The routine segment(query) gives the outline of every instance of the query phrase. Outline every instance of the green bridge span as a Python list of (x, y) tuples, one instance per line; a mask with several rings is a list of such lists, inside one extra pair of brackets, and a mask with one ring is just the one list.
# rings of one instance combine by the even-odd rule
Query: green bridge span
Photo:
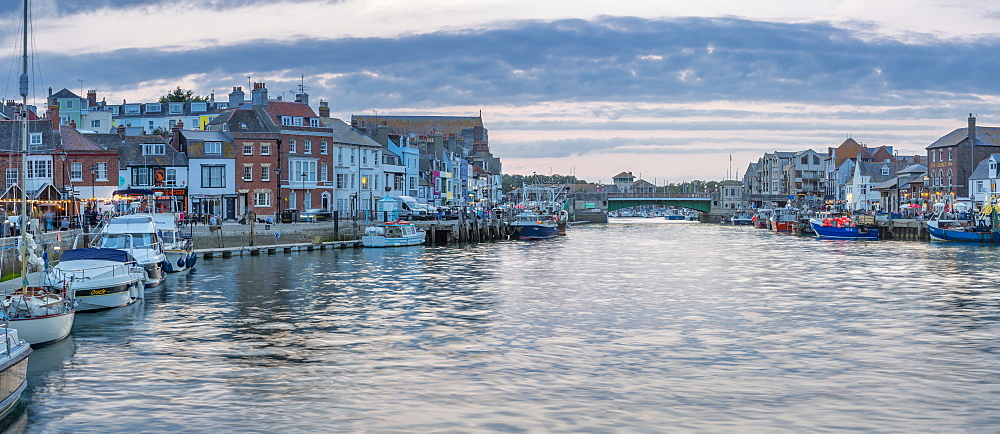
[(614, 211), (627, 208), (646, 205), (656, 205), (686, 208), (696, 210), (703, 212), (710, 212), (712, 199), (708, 195), (692, 194), (666, 194), (658, 193), (654, 194), (630, 193), (608, 193), (608, 202), (607, 211)]

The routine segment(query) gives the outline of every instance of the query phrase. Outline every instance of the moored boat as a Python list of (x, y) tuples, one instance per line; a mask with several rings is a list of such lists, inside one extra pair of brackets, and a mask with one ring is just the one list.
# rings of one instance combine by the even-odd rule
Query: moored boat
[(856, 240), (878, 240), (880, 231), (876, 225), (872, 216), (859, 216), (855, 219), (845, 216), (822, 216), (808, 220), (810, 225), (818, 238), (822, 238)]
[(65, 251), (54, 269), (72, 278), (78, 311), (89, 311), (105, 309), (128, 305), (140, 298), (145, 276), (144, 270), (127, 252), (117, 249), (95, 248), (78, 248)]
[(748, 211), (744, 210), (737, 210), (731, 218), (730, 223), (734, 225), (751, 225), (754, 223), (753, 216)]
[(406, 221), (392, 221), (378, 224), (367, 227), (361, 240), (363, 247), (395, 247), (419, 245), (424, 243), (426, 238), (426, 232), (418, 229), (413, 223)]
[(153, 217), (163, 244), (163, 251), (165, 258), (163, 265), (163, 270), (169, 273), (178, 272), (185, 272), (191, 270), (194, 266), (197, 260), (197, 256), (193, 251), (193, 243), (190, 237), (185, 235), (180, 229), (175, 215), (168, 213), (153, 213)]
[(8, 326), (0, 327), (0, 334), (6, 342), (0, 346), (0, 419), (6, 417), (18, 402), (27, 384), (26, 376), (27, 372), (28, 357), (32, 352), (30, 345), (27, 341), (20, 337), (17, 330)]
[(770, 209), (758, 209), (756, 213), (752, 217), (753, 224), (756, 228), (761, 229), (770, 229), (770, 217), (773, 211)]
[(770, 217), (770, 229), (777, 232), (792, 232), (794, 228), (798, 223), (799, 219), (797, 209), (786, 207), (784, 208), (776, 208)]
[(515, 220), (510, 224), (514, 232), (514, 236), (519, 239), (524, 240), (546, 239), (558, 236), (558, 224), (555, 220), (552, 215), (543, 214), (533, 211), (526, 211), (515, 216)]
[(145, 286), (155, 286), (162, 282), (163, 274), (163, 265), (166, 260), (163, 249), (163, 244), (153, 216), (149, 214), (130, 214), (112, 218), (106, 222), (99, 232), (99, 237), (92, 243), (92, 247), (119, 249), (129, 253), (146, 272)]
[(938, 241), (964, 242), (977, 243), (1000, 243), (1000, 233), (988, 226), (976, 225), (963, 225), (956, 221), (938, 220), (932, 220), (927, 222), (927, 229), (931, 239)]

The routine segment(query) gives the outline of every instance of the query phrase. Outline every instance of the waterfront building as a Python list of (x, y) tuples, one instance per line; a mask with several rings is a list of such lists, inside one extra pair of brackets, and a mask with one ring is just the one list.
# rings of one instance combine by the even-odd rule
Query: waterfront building
[(130, 103), (124, 101), (119, 105), (106, 105), (107, 110), (111, 113), (114, 127), (123, 126), (127, 128), (138, 128), (146, 134), (167, 134), (177, 123), (182, 123), (190, 129), (202, 130), (221, 113), (229, 108), (229, 102), (215, 101), (213, 95), (204, 101), (164, 102)]
[(972, 191), (969, 196), (974, 207), (981, 208), (991, 197), (1000, 196), (1000, 154), (993, 154), (978, 164), (969, 182), (973, 187)]
[[(910, 164), (896, 171), (891, 179), (872, 186), (872, 190), (878, 192), (880, 197), (879, 201), (881, 210), (894, 213), (903, 210), (923, 210), (924, 180), (927, 171), (926, 166), (919, 164)], [(894, 166), (898, 167), (902, 164), (906, 164), (912, 157), (907, 159), (900, 158), (896, 160)]]
[[(261, 116), (251, 107), (242, 107), (242, 96), (233, 106), (237, 109), (224, 111), (213, 122), (233, 139), (235, 150), (235, 155), (237, 206), (237, 215), (242, 216), (252, 212), (261, 218), (269, 215), (276, 216), (279, 211), (280, 191), (280, 133), (269, 128), (265, 117)], [(237, 94), (242, 95), (242, 90)]]
[(881, 194), (872, 188), (876, 185), (881, 184), (889, 180), (895, 175), (892, 162), (863, 162), (857, 164), (853, 177), (847, 186), (846, 209), (854, 211), (874, 211), (882, 209)]
[(621, 193), (631, 193), (633, 184), (635, 183), (635, 178), (632, 172), (622, 172), (612, 177), (612, 182), (613, 190), (610, 192)]
[(723, 180), (718, 184), (716, 194), (713, 194), (713, 211), (717, 209), (725, 213), (731, 213), (736, 210), (741, 209), (746, 209), (746, 204), (744, 200), (744, 187), (742, 182), (737, 180)]
[[(336, 176), (334, 193), (337, 207), (344, 215), (366, 214), (375, 210), (375, 203), (385, 195), (386, 177), (382, 162), (384, 149), (378, 142), (352, 127), (340, 119), (320, 116), (320, 124), (330, 129), (333, 149)], [(394, 164), (392, 170), (399, 171), (398, 165)]]
[(226, 220), (234, 220), (238, 218), (238, 211), (235, 179), (235, 148), (233, 140), (227, 133), (219, 131), (185, 130), (178, 128), (174, 146), (188, 157), (188, 210), (193, 213), (214, 215)]
[(978, 127), (974, 116), (970, 113), (967, 127), (957, 129), (940, 138), (925, 148), (927, 152), (929, 185), (932, 193), (932, 202), (949, 202), (959, 200), (968, 200), (970, 193), (967, 182), (973, 175), (973, 169), (981, 161), (996, 153), (1000, 153), (1000, 127)]
[[(176, 149), (165, 136), (157, 135), (127, 135), (125, 126), (120, 126), (115, 133), (88, 133), (81, 136), (95, 145), (118, 156), (119, 162), (113, 178), (118, 189), (140, 189), (151, 190), (158, 194), (156, 201), (157, 208), (166, 211), (188, 211), (188, 162), (185, 154)], [(108, 195), (99, 197), (110, 198), (112, 191)]]
[(823, 160), (817, 152), (811, 149), (797, 152), (788, 160), (788, 164), (784, 167), (786, 192), (789, 197), (794, 197), (795, 203), (799, 206), (805, 206), (815, 209), (819, 206), (825, 196), (825, 173)]

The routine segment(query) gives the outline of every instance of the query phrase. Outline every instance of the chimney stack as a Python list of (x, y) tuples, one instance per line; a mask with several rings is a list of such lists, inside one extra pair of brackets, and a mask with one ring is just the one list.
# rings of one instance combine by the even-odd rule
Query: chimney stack
[(376, 136), (375, 140), (384, 147), (387, 147), (388, 143), (388, 125), (378, 125), (377, 127)]
[(72, 129), (77, 129), (77, 125), (75, 120), (71, 120), (69, 124)]
[(233, 87), (233, 91), (229, 95), (229, 108), (239, 108), (245, 101), (245, 94), (241, 87)]
[(54, 104), (49, 106), (47, 113), (47, 117), (49, 115), (52, 126), (53, 131), (59, 131), (60, 127), (60, 113), (58, 104)]
[(126, 128), (124, 124), (118, 126), (117, 131), (118, 135), (122, 138), (124, 138), (126, 134)]
[(327, 101), (320, 101), (319, 106), (319, 116), (325, 118), (329, 118), (330, 116), (330, 109)]
[(295, 95), (295, 102), (298, 102), (307, 105), (309, 104), (308, 99), (308, 94), (306, 93), (298, 93), (296, 94)]
[(88, 90), (87, 95), (88, 107), (93, 107), (97, 106), (97, 95), (96, 90)]
[(251, 92), (251, 98), (253, 106), (267, 106), (268, 100), (266, 85), (262, 81), (257, 83), (253, 83), (253, 89)]

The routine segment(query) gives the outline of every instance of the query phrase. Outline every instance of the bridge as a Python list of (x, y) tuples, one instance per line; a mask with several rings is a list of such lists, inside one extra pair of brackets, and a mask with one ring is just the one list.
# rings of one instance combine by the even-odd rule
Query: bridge
[(712, 200), (709, 194), (695, 193), (607, 193), (608, 207), (607, 211), (614, 211), (626, 208), (645, 205), (654, 205), (678, 207), (693, 209), (703, 212), (710, 212), (711, 208)]

